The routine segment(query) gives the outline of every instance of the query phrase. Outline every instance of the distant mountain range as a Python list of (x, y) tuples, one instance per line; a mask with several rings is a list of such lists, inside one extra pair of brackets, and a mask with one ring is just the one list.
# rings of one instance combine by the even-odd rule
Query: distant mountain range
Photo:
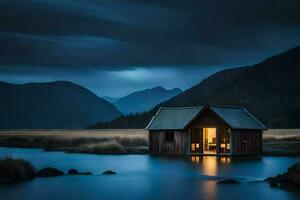
[(178, 88), (176, 88), (168, 90), (162, 87), (155, 87), (153, 88), (135, 92), (128, 95), (124, 97), (118, 99), (116, 98), (104, 97), (116, 106), (122, 113), (126, 115), (130, 114), (141, 113), (149, 110), (156, 106), (158, 104), (167, 100), (168, 100), (182, 92), (183, 91)]
[(106, 122), (112, 120), (122, 115), (117, 108), (107, 101), (97, 96), (88, 90), (80, 86), (70, 82), (62, 81), (57, 82), (43, 83), (13, 84), (0, 82), (0, 129), (51, 129), (82, 128), (88, 125), (98, 122)]
[(109, 102), (113, 104), (115, 102), (121, 98), (115, 97), (103, 96), (102, 98)]
[[(251, 66), (225, 70), (217, 73), (209, 77), (198, 84), (168, 101), (161, 104), (161, 106), (190, 106), (210, 104), (233, 105), (244, 106), (259, 119), (266, 124), (268, 128), (300, 128), (300, 47), (296, 47), (282, 54), (269, 58), (258, 64)], [(132, 116), (125, 116), (118, 118), (110, 123), (99, 123), (90, 127), (97, 128), (144, 128), (159, 107), (159, 106), (143, 114)]]

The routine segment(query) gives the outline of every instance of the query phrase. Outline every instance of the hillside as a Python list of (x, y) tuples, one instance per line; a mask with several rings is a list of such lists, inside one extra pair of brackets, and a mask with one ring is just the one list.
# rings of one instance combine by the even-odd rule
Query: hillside
[(43, 83), (15, 84), (0, 82), (0, 129), (54, 129), (77, 128), (81, 128), (93, 123), (100, 122), (110, 121), (122, 115), (113, 105), (86, 89), (71, 82), (59, 81), (57, 82)]
[(119, 99), (120, 98), (115, 97), (103, 96), (102, 97), (102, 98), (109, 102), (113, 104), (113, 103)]
[(158, 104), (167, 100), (168, 100), (182, 92), (180, 89), (176, 88), (168, 90), (162, 87), (155, 87), (153, 88), (135, 92), (123, 97), (112, 103), (124, 114), (130, 114), (139, 113), (147, 111), (151, 109)]
[[(238, 68), (221, 71), (209, 77), (198, 84), (161, 105), (165, 106), (189, 106), (210, 104), (235, 105), (244, 106), (259, 119), (266, 124), (268, 128), (300, 128), (300, 47), (296, 47), (286, 52), (276, 56), (271, 57), (260, 63), (252, 66)], [(100, 123), (93, 128), (99, 127), (121, 128), (129, 127), (140, 128), (145, 127), (157, 109), (157, 108), (138, 116), (121, 117), (110, 123), (104, 124)]]

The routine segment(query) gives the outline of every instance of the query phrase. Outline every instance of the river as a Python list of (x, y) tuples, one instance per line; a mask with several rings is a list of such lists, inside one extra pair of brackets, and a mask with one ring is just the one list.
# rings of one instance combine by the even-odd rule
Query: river
[[(202, 199), (206, 200), (221, 199), (253, 199), (257, 200), (264, 199), (300, 199), (300, 194), (270, 187), (267, 183), (260, 181), (269, 176), (273, 176), (286, 171), (288, 167), (295, 163), (300, 161), (300, 158), (288, 157), (241, 157), (237, 158), (208, 156), (206, 157), (192, 157), (189, 159), (177, 158), (159, 157), (144, 155), (100, 155), (78, 154), (68, 154), (61, 152), (46, 152), (40, 149), (12, 148), (0, 148), (0, 158), (8, 157), (17, 158), (21, 158), (30, 162), (37, 170), (47, 166), (55, 167), (66, 172), (71, 168), (75, 168), (79, 171), (89, 171), (94, 174), (91, 176), (66, 176), (46, 178), (38, 178), (28, 181), (4, 186), (0, 186), (0, 194), (1, 200), (36, 200), (46, 200), (50, 199), (75, 200), (83, 199), (96, 200), (102, 199), (106, 200), (113, 199), (163, 199), (167, 200), (186, 199)], [(242, 184), (231, 185), (221, 184), (217, 184), (217, 181), (225, 178), (233, 178), (239, 180)], [(109, 169), (116, 171), (118, 175), (108, 176), (102, 175), (102, 172)]]

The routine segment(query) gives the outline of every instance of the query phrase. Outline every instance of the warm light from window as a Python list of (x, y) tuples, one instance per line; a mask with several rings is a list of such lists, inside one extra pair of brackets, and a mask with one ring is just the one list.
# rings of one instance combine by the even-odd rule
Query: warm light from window
[(195, 163), (196, 157), (195, 156), (191, 156), (191, 160), (194, 164)]
[(221, 157), (220, 160), (222, 164), (229, 164), (231, 162), (231, 158), (229, 157)]
[(193, 142), (191, 145), (191, 151), (195, 151), (195, 144)]
[(200, 162), (200, 156), (191, 156), (191, 161), (194, 163), (199, 164)]
[(214, 156), (203, 156), (203, 163), (202, 161), (203, 166), (203, 170), (204, 174), (212, 176), (216, 176), (217, 174), (217, 160), (218, 158)]
[(216, 154), (216, 128), (204, 128), (203, 131), (204, 132), (203, 139), (203, 153), (206, 154)]

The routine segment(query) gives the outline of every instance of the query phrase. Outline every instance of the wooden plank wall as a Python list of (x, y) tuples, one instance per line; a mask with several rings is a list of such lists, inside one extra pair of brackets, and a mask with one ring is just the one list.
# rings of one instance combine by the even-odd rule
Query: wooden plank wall
[[(189, 128), (188, 130), (189, 136), (188, 135), (189, 139), (189, 144), (188, 142), (189, 148), (188, 148), (189, 150), (187, 154), (193, 153), (191, 154), (198, 154), (196, 153), (200, 154), (203, 153), (203, 128)], [(198, 141), (200, 145), (200, 147), (198, 151), (196, 150), (195, 152), (191, 152), (191, 148), (190, 144), (192, 143), (192, 134), (198, 134), (200, 135), (198, 136), (193, 136), (195, 137), (199, 137), (198, 139), (200, 140)], [(196, 129), (199, 129), (197, 130), (200, 132), (196, 133)], [(194, 142), (196, 142), (195, 140)]]
[(260, 130), (232, 130), (231, 135), (231, 139), (232, 155), (254, 155), (261, 154), (262, 152), (262, 131)]
[(173, 155), (180, 156), (185, 155), (187, 150), (189, 137), (188, 136), (187, 132), (181, 131), (173, 131), (174, 133), (174, 142), (166, 142), (164, 141), (165, 131), (150, 131), (149, 134), (149, 150), (150, 154), (155, 155)]

